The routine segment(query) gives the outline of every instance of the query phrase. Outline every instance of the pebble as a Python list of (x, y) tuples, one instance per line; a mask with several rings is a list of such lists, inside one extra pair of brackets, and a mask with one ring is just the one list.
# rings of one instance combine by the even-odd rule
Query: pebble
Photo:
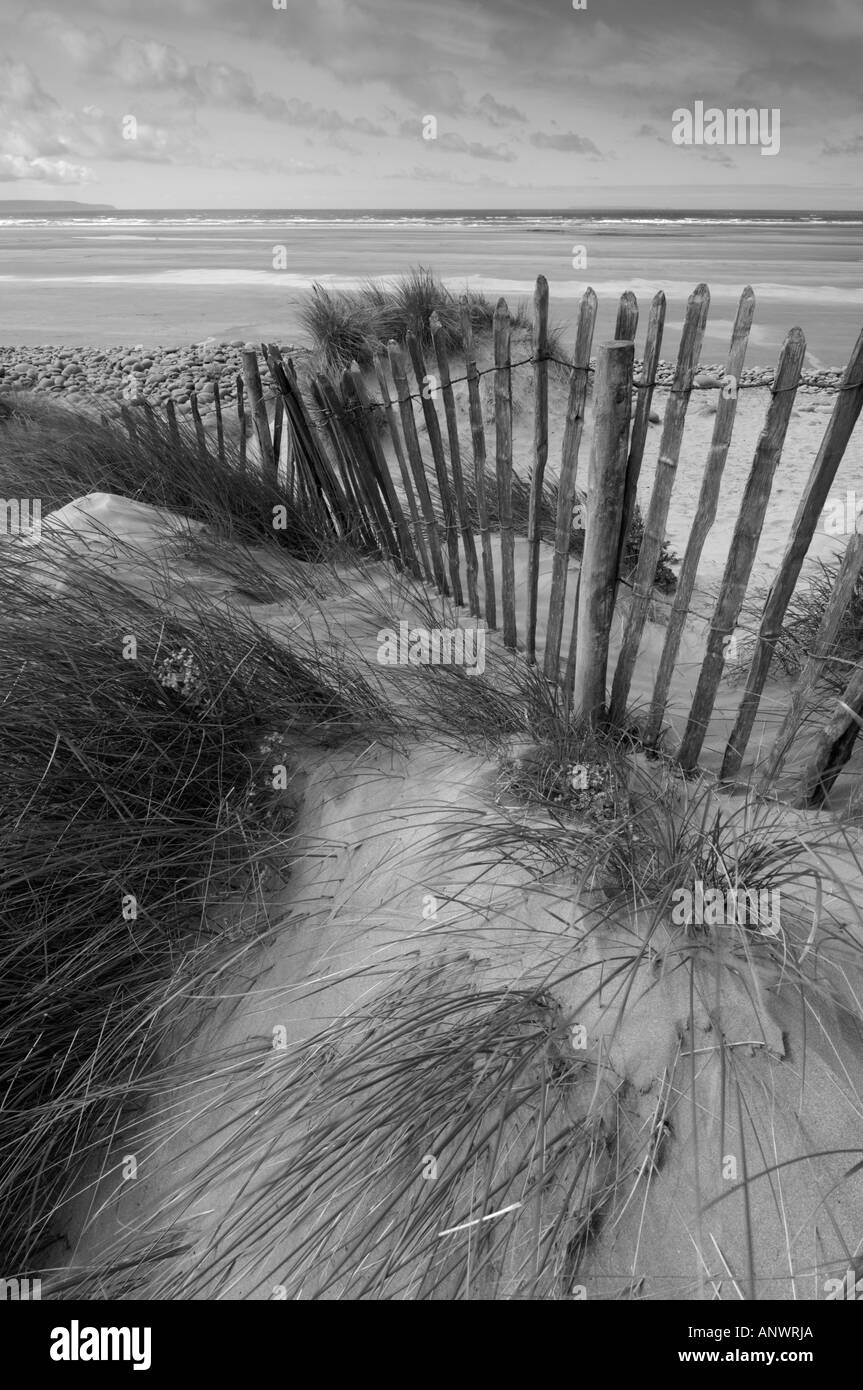
[[(112, 398), (121, 403), (134, 381), (138, 383), (142, 397), (158, 407), (171, 398), (179, 405), (185, 405), (196, 388), (202, 404), (212, 402), (215, 381), (219, 383), (221, 398), (228, 403), (236, 394), (235, 378), (242, 373), (242, 350), (249, 345), (244, 338), (222, 343), (211, 339), (196, 345), (143, 349), (138, 346), (96, 347), (67, 347), (55, 344), (32, 346), (0, 346), (0, 389), (34, 389), (52, 394), (62, 392), (65, 400), (97, 399), (103, 411)], [(285, 356), (307, 351), (287, 343), (281, 349)], [(271, 394), (266, 371), (260, 363), (265, 396)]]

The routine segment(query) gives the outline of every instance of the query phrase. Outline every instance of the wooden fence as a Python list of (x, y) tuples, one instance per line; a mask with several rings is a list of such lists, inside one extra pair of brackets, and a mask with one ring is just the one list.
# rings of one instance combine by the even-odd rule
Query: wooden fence
[[(439, 589), (535, 664), (545, 476), (548, 459), (548, 285), (542, 276), (536, 283), (531, 356), (513, 364), (507, 302), (498, 300), (493, 323), (493, 364), (479, 371), (467, 299), (460, 304), (462, 377), (453, 378), (446, 335), (437, 315), (429, 323), (428, 348), (409, 332), (403, 345), (392, 340), (374, 363), (378, 400), (371, 400), (364, 375), (354, 363), (337, 384), (319, 374), (301, 391), (294, 365), (268, 344), (262, 356), (278, 396), (271, 432), (256, 351), (245, 351), (236, 395), (241, 424), (249, 417), (259, 442), (263, 470), (331, 537), (341, 537)], [(593, 349), (597, 296), (588, 288), (579, 306), (556, 498), (542, 674), (577, 715), (596, 726), (627, 729), (631, 684), (650, 609), (690, 400), (694, 390), (710, 303), (709, 287), (701, 283), (688, 299), (673, 378), (666, 388), (655, 383), (665, 320), (665, 296), (659, 292), (650, 306), (639, 380), (633, 380), (638, 307), (631, 291), (620, 299), (614, 339)], [(727, 644), (738, 624), (803, 367), (806, 339), (795, 327), (781, 347), (768, 406), (734, 524), (725, 569), (708, 630), (705, 653), (676, 761), (685, 773), (697, 768), (725, 666)], [(863, 405), (863, 337), (861, 332), (835, 396), (834, 407), (793, 522), (787, 547), (763, 608), (744, 692), (722, 762), (720, 781), (732, 784), (743, 761), (782, 624), (829, 491)], [(658, 752), (669, 693), (705, 541), (716, 519), (720, 487), (731, 441), (756, 298), (748, 286), (740, 298), (722, 377), (708, 386), (720, 394), (697, 507), (671, 607), (650, 705), (639, 734), (644, 748)], [(848, 544), (832, 596), (774, 742), (757, 764), (757, 787), (767, 793), (795, 740), (863, 567), (863, 537), (855, 534)], [(512, 373), (533, 369), (533, 436), (528, 505), (526, 627), (517, 630), (514, 555)], [(820, 805), (847, 759), (863, 717), (863, 669), (852, 667), (847, 687), (818, 739), (805, 778), (806, 803)], [(656, 470), (635, 572), (627, 581), (621, 576), (655, 390), (668, 391)], [(583, 555), (573, 574), (572, 539), (580, 448), (590, 385), (593, 389), (594, 431), (587, 472)], [(480, 386), (486, 373), (493, 379), (494, 440), (487, 442)], [(470, 443), (461, 440), (453, 384), (466, 382)], [(616, 609), (623, 634), (608, 694), (610, 637)], [(573, 616), (570, 634), (563, 633), (568, 585)], [(219, 392), (215, 399), (219, 449), (224, 452)], [(203, 431), (193, 402), (193, 421), (205, 455)], [(422, 414), (426, 445), (416, 425), (415, 402)], [(288, 441), (286, 470), (280, 475), (283, 436)]]

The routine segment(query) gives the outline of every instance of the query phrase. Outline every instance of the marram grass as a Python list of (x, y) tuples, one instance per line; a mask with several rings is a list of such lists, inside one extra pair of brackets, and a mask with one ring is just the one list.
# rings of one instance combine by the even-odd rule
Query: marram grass
[[(855, 1260), (860, 1240), (845, 1216), (845, 1199), (859, 1195), (860, 1149), (810, 1134), (789, 1105), (780, 1117), (763, 1086), (806, 1100), (813, 1067), (827, 1068), (839, 1108), (863, 1118), (857, 1078), (846, 1062), (862, 1038), (859, 905), (827, 896), (836, 849), (858, 862), (853, 840), (827, 821), (790, 823), (778, 809), (747, 795), (732, 805), (637, 754), (630, 741), (593, 735), (570, 720), (537, 671), (503, 657), (481, 678), (448, 668), (422, 670), (400, 692), (348, 647), (334, 622), (327, 641), (299, 625), (289, 637), (207, 601), (144, 600), (79, 558), (47, 550), (33, 567), (13, 545), (0, 552), (4, 664), (0, 733), (7, 777), (0, 848), (0, 1265), (20, 1275), (60, 1267), (71, 1206), (95, 1202), (98, 1175), (113, 1169), (117, 1139), (156, 1163), (170, 1143), (190, 1145), (181, 1189), (90, 1266), (58, 1275), (53, 1296), (148, 1298), (571, 1299), (604, 1269), (606, 1242), (629, 1242), (609, 1297), (652, 1296), (649, 1234), (662, 1217), (692, 1256), (674, 1296), (765, 1296), (760, 1256), (764, 1210), (783, 1232), (786, 1293), (813, 1280), (823, 1258)], [(300, 802), (266, 791), (272, 761), (360, 755), (379, 745), (410, 752), (430, 739), (489, 759), (488, 787), (433, 825), (442, 862), (462, 865), (459, 924), (430, 931), (424, 956), (363, 958), (342, 977), (360, 1001), (278, 1052), (251, 1046), (194, 1051), (202, 1010), (232, 1007), (256, 984), (261, 946), (284, 947), (287, 931), (266, 910), (291, 868)], [(214, 557), (212, 537), (189, 544), (257, 603), (315, 607), (325, 629), (330, 595), (352, 584), (335, 566), (301, 567), (303, 518), (277, 572), (270, 545), (256, 553), (262, 497), (232, 470), (197, 503), (165, 459), (132, 495), (179, 510), (238, 542)], [(28, 424), (5, 465), (8, 493), (22, 492), (28, 438), (40, 479), (56, 506), (89, 488), (122, 491), (141, 461), (75, 425), (67, 456), (53, 416), (43, 438)], [(777, 934), (674, 925), (672, 894), (697, 879), (707, 886), (776, 888), (787, 905)], [(508, 946), (491, 918), (480, 953), (467, 948), (464, 925), (486, 885), (546, 906), (546, 926), (534, 928), (533, 959), (500, 978)], [(616, 1068), (619, 1041), (660, 994), (677, 1001), (676, 1038), (662, 1069), (641, 1088)], [(787, 1184), (821, 1163), (833, 1174), (818, 1190), (819, 1246), (801, 1257), (787, 1204)], [(194, 1205), (223, 1183), (236, 1193), (202, 1250), (193, 1234)], [(691, 1219), (666, 1203), (664, 1175), (676, 1161), (695, 1188)], [(574, 764), (597, 770), (601, 815), (568, 794)], [(801, 1046), (757, 1073), (757, 1060), (784, 1035), (776, 1020), (798, 1019)], [(731, 1149), (739, 1174), (717, 1195), (710, 1174)], [(744, 1050), (731, 1029), (745, 1000), (757, 1030)], [(229, 934), (218, 909), (226, 902), (243, 907), (244, 932)], [(739, 1261), (710, 1224), (725, 1203)], [(216, 1142), (198, 1160), (190, 1114)], [(374, 827), (380, 840), (404, 828), (396, 815)], [(585, 1018), (601, 1044), (584, 1047), (576, 1031)], [(415, 822), (433, 824), (434, 805), (416, 805)], [(407, 596), (392, 589), (392, 613)]]

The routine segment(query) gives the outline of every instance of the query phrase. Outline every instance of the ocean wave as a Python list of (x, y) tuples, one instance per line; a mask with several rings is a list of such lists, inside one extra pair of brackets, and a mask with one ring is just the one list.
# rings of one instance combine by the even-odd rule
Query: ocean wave
[(309, 289), (315, 283), (340, 289), (357, 288), (369, 277), (345, 277), (333, 275), (312, 276), (280, 271), (225, 268), (187, 268), (175, 270), (97, 274), (37, 276), (0, 274), (0, 283), (23, 285), (78, 285), (83, 286), (134, 285), (239, 286), (265, 286), (269, 289), (280, 287), (284, 289)]
[(808, 214), (761, 216), (734, 215), (716, 216), (692, 214), (633, 215), (608, 213), (550, 212), (468, 212), (460, 214), (363, 213), (359, 212), (328, 215), (321, 213), (307, 214), (273, 211), (269, 212), (206, 213), (179, 215), (171, 212), (146, 214), (35, 215), (0, 217), (0, 228), (103, 228), (107, 227), (186, 228), (270, 227), (274, 225), (295, 226), (372, 226), (383, 229), (405, 227), (466, 229), (505, 225), (541, 229), (587, 225), (599, 227), (750, 226), (801, 228), (809, 226), (863, 227), (863, 217)]
[[(687, 280), (654, 282), (628, 277), (624, 279), (580, 281), (549, 281), (550, 295), (557, 299), (579, 299), (590, 285), (599, 296), (618, 296), (627, 290), (633, 291), (640, 300), (648, 301), (661, 289), (668, 299), (687, 299), (694, 288), (693, 281)], [(863, 288), (828, 285), (795, 285), (776, 282), (759, 282), (753, 279), (752, 286), (757, 301), (775, 301), (827, 305), (863, 305)], [(446, 282), (449, 288), (472, 289), (488, 294), (521, 296), (532, 295), (536, 281), (507, 279), (484, 276), (472, 276), (457, 282), (450, 278)], [(738, 300), (745, 285), (710, 281), (709, 285), (711, 300)]]
[[(316, 283), (334, 290), (355, 289), (371, 280), (384, 285), (398, 278), (398, 274), (372, 276), (346, 276), (335, 273), (314, 275), (285, 271), (223, 267), (189, 267), (180, 269), (77, 275), (28, 275), (0, 274), (0, 283), (23, 285), (65, 285), (94, 286), (169, 285), (194, 287), (255, 286), (292, 291), (308, 290)], [(695, 286), (691, 280), (653, 282), (631, 277), (618, 279), (583, 281), (572, 279), (548, 282), (551, 296), (557, 300), (579, 300), (590, 283), (600, 299), (620, 296), (625, 290), (631, 290), (645, 304), (661, 289), (669, 300), (686, 300)], [(863, 306), (863, 288), (822, 284), (808, 285), (752, 281), (756, 301), (825, 306)], [(513, 298), (532, 297), (536, 280), (478, 276), (443, 276), (444, 283), (455, 295), (470, 289), (492, 297), (507, 296)], [(711, 301), (738, 301), (744, 284), (710, 282)]]

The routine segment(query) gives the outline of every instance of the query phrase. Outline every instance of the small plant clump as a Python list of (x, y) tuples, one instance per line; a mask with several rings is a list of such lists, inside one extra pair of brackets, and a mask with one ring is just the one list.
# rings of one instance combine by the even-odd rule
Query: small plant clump
[(206, 694), (202, 680), (201, 670), (190, 651), (185, 647), (180, 647), (160, 662), (156, 670), (157, 679), (163, 687), (176, 693), (195, 710), (200, 710), (206, 701)]
[(615, 769), (608, 763), (593, 759), (588, 761), (561, 761), (558, 749), (535, 747), (519, 755), (504, 758), (499, 774), (498, 799), (513, 797), (519, 802), (545, 806), (557, 816), (584, 819), (600, 823), (617, 820), (623, 810)]

